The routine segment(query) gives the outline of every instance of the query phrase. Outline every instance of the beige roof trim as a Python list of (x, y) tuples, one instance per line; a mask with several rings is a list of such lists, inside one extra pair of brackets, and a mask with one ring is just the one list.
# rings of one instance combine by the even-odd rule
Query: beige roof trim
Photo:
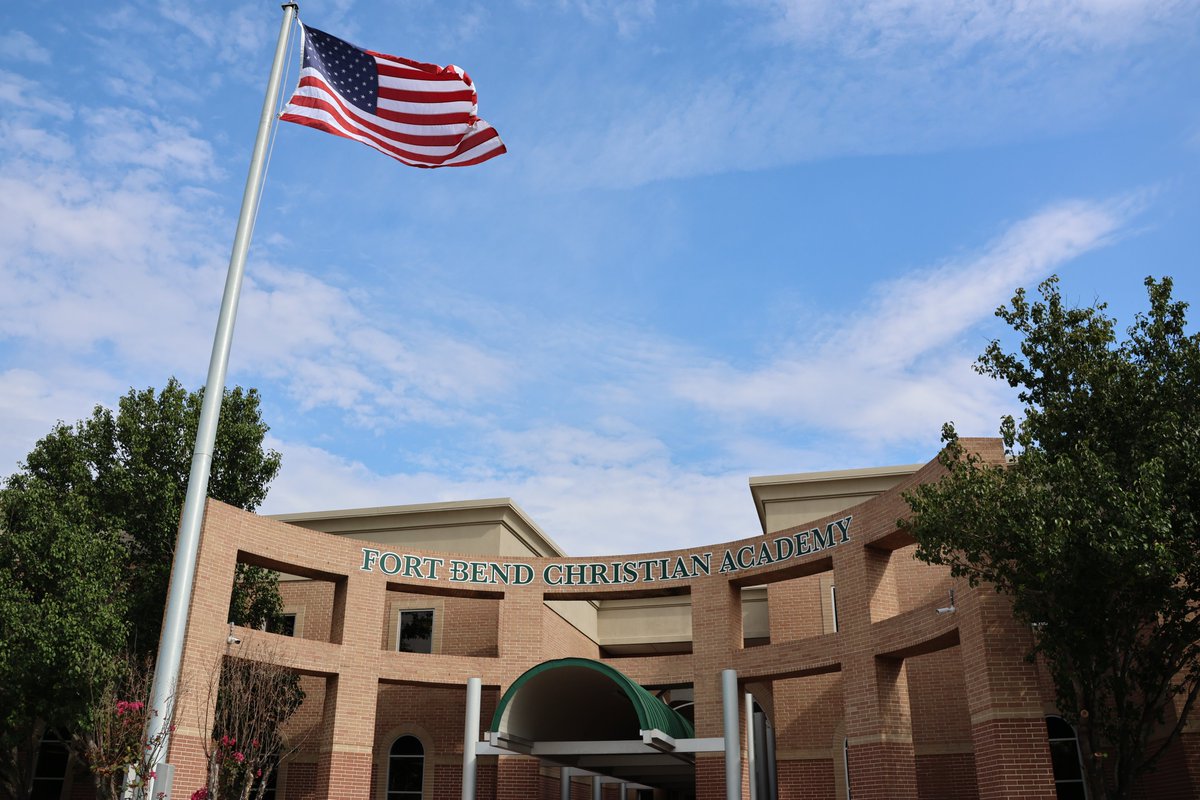
[(830, 498), (860, 495), (871, 483), (881, 481), (894, 482), (911, 474), (926, 465), (922, 464), (908, 464), (874, 467), (751, 477), (749, 485), (763, 532), (767, 532), (766, 504), (783, 500)]
[(272, 519), (288, 523), (297, 523), (344, 520), (353, 520), (359, 529), (370, 529), (372, 518), (378, 521), (377, 527), (426, 528), (444, 527), (465, 522), (500, 524), (535, 554), (544, 557), (563, 557), (567, 555), (555, 541), (547, 534), (510, 498), (491, 498), (477, 500), (453, 501), (264, 515)]

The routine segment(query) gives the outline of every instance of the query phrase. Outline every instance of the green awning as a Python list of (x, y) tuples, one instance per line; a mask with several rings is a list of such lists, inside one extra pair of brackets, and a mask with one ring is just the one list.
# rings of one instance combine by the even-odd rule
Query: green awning
[[(554, 690), (546, 694), (555, 704), (572, 702), (570, 670), (585, 679), (578, 682), (581, 687), (587, 686), (575, 699), (579, 705), (581, 715), (585, 715), (590, 703), (592, 708), (601, 707), (608, 702), (607, 698), (596, 698), (597, 686), (604, 683), (603, 679), (627, 699), (636, 715), (637, 722), (641, 730), (656, 729), (676, 739), (694, 738), (694, 729), (689, 721), (639, 684), (609, 665), (585, 658), (564, 658), (541, 663), (525, 672), (511, 684), (501, 699), (493, 716), (490, 731), (499, 732), (507, 711), (523, 689), (529, 691), (540, 685), (554, 684)], [(543, 713), (561, 715), (561, 709), (548, 709)], [(587, 720), (580, 719), (580, 730), (586, 732)], [(580, 734), (579, 739), (597, 738)], [(525, 735), (521, 730), (507, 732)], [(526, 711), (526, 718), (536, 715)], [(638, 732), (632, 732), (631, 738), (638, 736)]]

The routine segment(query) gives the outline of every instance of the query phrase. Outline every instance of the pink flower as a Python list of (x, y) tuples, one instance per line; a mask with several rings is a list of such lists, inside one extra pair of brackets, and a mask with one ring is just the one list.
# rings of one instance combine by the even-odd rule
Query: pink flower
[(207, 787), (201, 787), (192, 794), (190, 800), (208, 800), (209, 792)]
[(235, 760), (239, 763), (245, 762), (245, 757), (243, 753), (239, 752), (235, 752), (233, 756)]
[(154, 770), (150, 770), (152, 771), (149, 771), (148, 776), (151, 780), (156, 778), (156, 773)]

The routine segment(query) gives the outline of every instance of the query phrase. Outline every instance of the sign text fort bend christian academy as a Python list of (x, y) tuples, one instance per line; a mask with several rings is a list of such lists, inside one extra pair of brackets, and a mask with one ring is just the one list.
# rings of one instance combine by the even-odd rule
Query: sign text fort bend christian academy
[[(714, 552), (692, 553), (679, 556), (633, 560), (582, 562), (554, 560), (541, 569), (541, 581), (548, 586), (572, 586), (621, 585), (682, 580), (711, 574), (715, 563), (717, 573), (730, 573), (807, 556), (849, 541), (851, 515), (828, 524), (824, 529), (816, 528), (724, 550), (720, 557), (714, 561)], [(535, 570), (532, 565), (522, 562), (475, 561), (403, 554), (362, 547), (363, 559), (360, 570), (413, 579), (473, 584), (529, 585), (534, 581)]]

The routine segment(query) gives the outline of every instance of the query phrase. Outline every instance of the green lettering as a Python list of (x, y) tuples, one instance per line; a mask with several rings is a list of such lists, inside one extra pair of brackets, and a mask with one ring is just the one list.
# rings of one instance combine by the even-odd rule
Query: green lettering
[(834, 525), (830, 524), (823, 533), (818, 529), (814, 529), (812, 532), (814, 539), (814, 551), (818, 551), (826, 548), (835, 546), (836, 542), (836, 538), (833, 529)]
[(381, 557), (379, 563), (380, 570), (386, 574), (391, 575), (395, 575), (401, 571), (401, 560), (397, 554), (390, 552), (386, 552)]
[(853, 516), (849, 516), (833, 523), (841, 530), (841, 535), (840, 542), (845, 543), (849, 541), (849, 527)]
[(380, 556), (380, 551), (369, 548), (362, 548), (363, 556), (363, 565), (359, 568), (363, 571), (373, 571), (373, 566)]
[[(795, 543), (791, 537), (779, 537), (774, 542), (776, 550), (775, 560), (780, 561), (792, 558), (795, 552)], [(784, 555), (784, 545), (787, 544), (787, 551)]]

